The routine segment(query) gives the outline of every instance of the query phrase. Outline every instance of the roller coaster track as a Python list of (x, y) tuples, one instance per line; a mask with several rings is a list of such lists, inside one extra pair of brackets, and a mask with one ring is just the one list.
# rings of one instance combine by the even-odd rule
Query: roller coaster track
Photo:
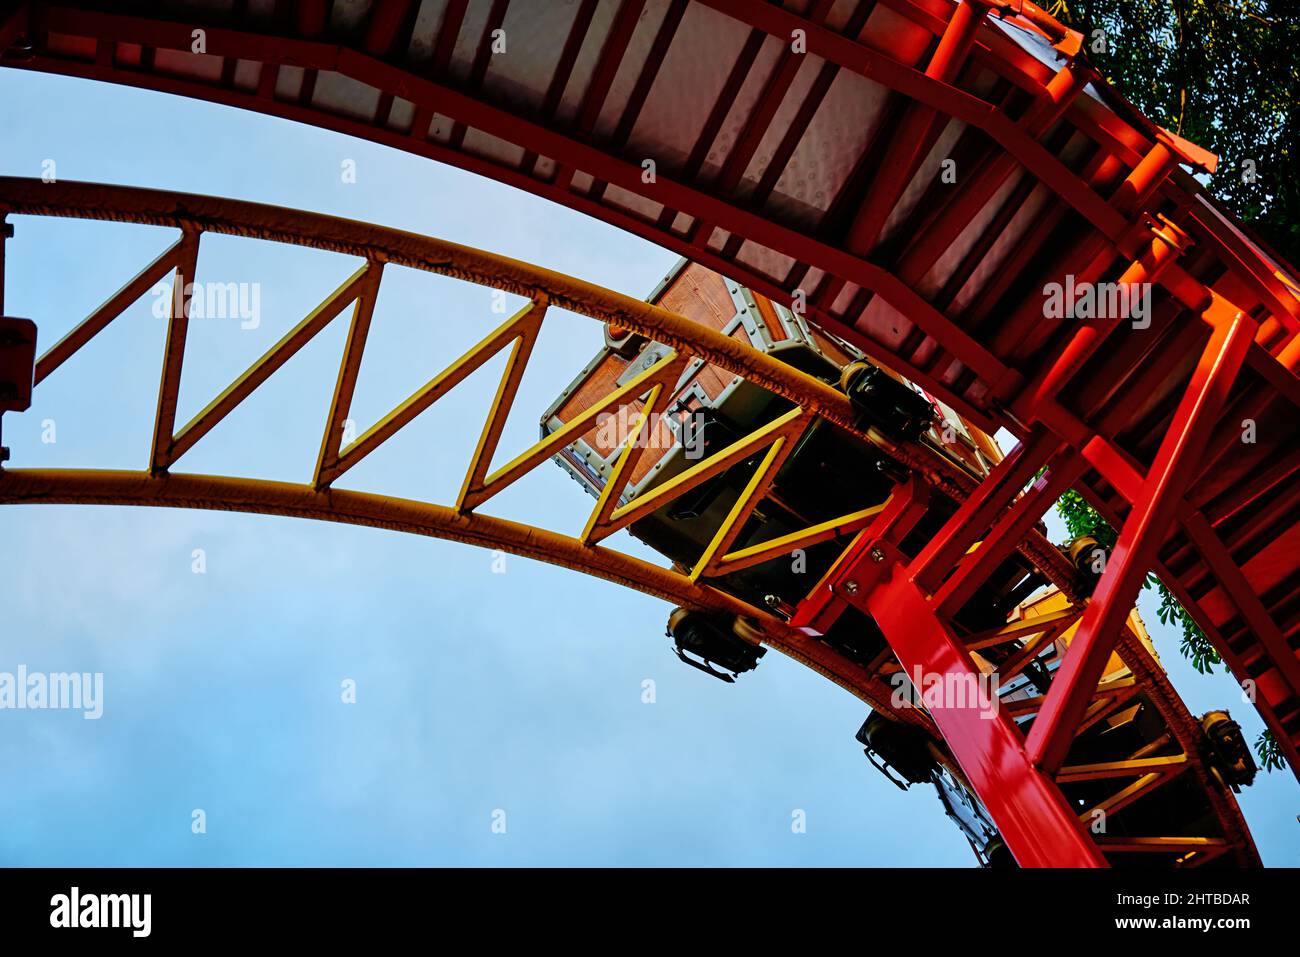
[[(178, 243), (40, 360), (44, 379), (162, 274), (193, 275), (201, 233), (223, 232), (328, 248), (366, 258), (367, 266), (189, 425), (173, 429), (186, 321), (173, 314), (149, 466), (143, 473), (5, 471), (0, 500), (174, 504), (275, 512), (408, 529), (558, 561), (688, 606), (726, 609), (754, 620), (764, 640), (838, 681), (876, 708), (927, 728), (989, 809), (1021, 864), (1098, 864), (1142, 853), (1173, 863), (1258, 860), (1231, 795), (1201, 759), (1195, 724), (1125, 621), (1146, 571), (1156, 570), (1252, 696), (1293, 770), (1300, 766), (1300, 594), (1300, 485), (1296, 484), (1300, 305), (1294, 271), (1216, 207), (1189, 172), (1213, 170), (1215, 157), (1153, 125), (1096, 77), (1074, 35), (1031, 4), (896, 0), (789, 7), (732, 0), (585, 2), (232, 2), (225, 4), (0, 3), (0, 64), (158, 89), (294, 119), (435, 158), (547, 197), (679, 251), (781, 302), (807, 305), (808, 317), (918, 384), (985, 430), (1008, 429), (1021, 444), (987, 476), (970, 475), (935, 449), (894, 445), (859, 429), (915, 475), (881, 514), (869, 517), (829, 580), (786, 623), (701, 583), (723, 546), (693, 576), (656, 568), (593, 543), (619, 514), (600, 501), (583, 542), (478, 515), (477, 507), (553, 451), (543, 447), (488, 475), (504, 406), (494, 406), (460, 500), (447, 508), (330, 489), (338, 470), (388, 437), (382, 431), (341, 450), (331, 439), (347, 405), (384, 263), (409, 265), (520, 293), (533, 304), (465, 362), (515, 345), (510, 370), (522, 371), (535, 325), (548, 304), (612, 322), (746, 377), (796, 402), (799, 413), (857, 430), (846, 398), (818, 381), (655, 307), (534, 268), (425, 238), (253, 204), (82, 184), (0, 180), (0, 209), (7, 214), (81, 216), (176, 226)], [(971, 672), (971, 655), (951, 617), (1012, 549), (1069, 592), (1069, 568), (1032, 527), (1063, 490), (1077, 487), (1121, 533), (1094, 597), (1078, 597), (1073, 640), (1026, 736), (1009, 720), (981, 721), (959, 708), (892, 712), (882, 675), (841, 659), (814, 638), (821, 624), (851, 606), (874, 616), (902, 667)], [(329, 320), (357, 303), (313, 485), (303, 487), (176, 474), (173, 463)], [(1136, 777), (1113, 801), (1129, 806), (1169, 783), (1171, 763), (1138, 756), (1120, 766), (1081, 769), (1065, 761), (1075, 737), (1122, 698), (1097, 684), (1115, 651), (1167, 723), (1182, 781), (1196, 780), (1213, 822), (1208, 832), (1093, 838), (1061, 796), (1061, 783), (1083, 776)], [(1042, 290), (1050, 282), (1149, 284), (1155, 295), (1147, 329), (1111, 320), (1045, 321)], [(963, 504), (919, 555), (897, 547), (933, 489)], [(396, 428), (451, 386), (437, 379), (390, 422)], [(767, 433), (736, 454), (772, 447)], [(951, 161), (959, 188), (937, 174)]]
[[(822, 418), (878, 446), (914, 475), (885, 507), (838, 524), (837, 531), (882, 530), (858, 542), (884, 540), (932, 487), (969, 502), (980, 486), (941, 451), (924, 445), (900, 447), (857, 425), (845, 397), (824, 383), (742, 343), (662, 309), (543, 269), (439, 240), (328, 217), (250, 203), (122, 187), (0, 178), (0, 206), (12, 214), (86, 218), (174, 227), (177, 241), (43, 354), (34, 367), (37, 389), (160, 279), (175, 275), (176, 289), (198, 281), (200, 237), (212, 233), (305, 245), (362, 258), (365, 264), (183, 427), (175, 428), (175, 407), (182, 379), (187, 309), (173, 310), (164, 354), (149, 467), (138, 472), (15, 468), (0, 471), (0, 504), (124, 504), (235, 510), (367, 525), (475, 544), (569, 567), (690, 608), (739, 615), (749, 622), (757, 638), (826, 676), (879, 710), (925, 730), (943, 752), (950, 772), (967, 782), (962, 760), (947, 753), (939, 727), (919, 709), (894, 707), (888, 678), (899, 666), (886, 654), (864, 669), (797, 627), (697, 580), (739, 554), (712, 547), (692, 573), (663, 568), (598, 544), (598, 540), (634, 520), (636, 511), (657, 507), (772, 442), (776, 431), (767, 425), (703, 461), (672, 487), (618, 510), (607, 495), (597, 502), (580, 539), (482, 514), (477, 510), (586, 430), (600, 411), (627, 407), (647, 390), (659, 387), (689, 358), (702, 358), (798, 403), (779, 423)], [(345, 447), (341, 440), (386, 264), (411, 267), (527, 296), (529, 304)], [(1227, 853), (1238, 864), (1258, 861), (1233, 797), (1202, 760), (1199, 730), (1143, 642), (1126, 625), (1118, 649), (1129, 673), (1099, 685), (1081, 731), (1143, 696), (1155, 706), (1174, 745), (1167, 753), (1101, 765), (1062, 768), (1061, 779), (1135, 779), (1078, 816), (1088, 822), (1097, 809), (1116, 813), (1189, 771), (1213, 821), (1207, 833), (1156, 834), (1113, 845), (1112, 853), (1156, 852), (1199, 856), (1197, 864)], [(351, 306), (349, 330), (311, 483), (297, 484), (175, 472), (181, 457), (332, 321)], [(624, 327), (671, 346), (677, 352), (592, 407), (586, 416), (489, 473), (493, 455), (531, 352), (526, 346), (550, 305)], [(440, 505), (334, 488), (331, 484), (491, 357), (509, 348), (512, 354), (455, 504)], [(1039, 649), (1076, 627), (1085, 603), (1079, 599), (1063, 614), (1014, 623), (996, 633), (969, 637), (971, 650), (1017, 640)], [(1063, 589), (1072, 589), (1072, 571), (1035, 530), (1021, 547), (1025, 556)], [(812, 529), (769, 548), (783, 554), (827, 537), (822, 530)], [(1040, 703), (1030, 699), (1012, 707), (1017, 716), (1031, 715)], [(1005, 665), (1002, 680), (1014, 679), (1019, 669)], [(1023, 799), (1013, 790), (1008, 808)], [(753, 485), (746, 501), (762, 495)]]

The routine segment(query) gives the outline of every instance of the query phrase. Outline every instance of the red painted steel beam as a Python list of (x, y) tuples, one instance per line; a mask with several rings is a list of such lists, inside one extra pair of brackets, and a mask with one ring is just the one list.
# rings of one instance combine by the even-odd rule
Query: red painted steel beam
[(952, 616), (959, 612), (996, 568), (1015, 551), (1039, 520), (1082, 475), (1085, 470), (1084, 460), (1071, 448), (1065, 444), (1058, 450), (1047, 470), (999, 519), (975, 551), (964, 558), (953, 573), (934, 594), (933, 602), (939, 614)]
[[(671, 0), (652, 42), (644, 62), (631, 91), (627, 102), (609, 141), (609, 148), (619, 153), (625, 148), (659, 74), (662, 65), (676, 35), (690, 0)], [(602, 181), (596, 181), (588, 192), (592, 200), (601, 201), (607, 185)]]
[(1118, 239), (1129, 226), (1124, 217), (1059, 159), (1028, 135), (1021, 126), (988, 102), (931, 77), (865, 45), (835, 33), (781, 7), (738, 0), (698, 0), (722, 12), (784, 41), (795, 28), (806, 32), (809, 52), (834, 62), (865, 77), (987, 133), (1030, 172), (1055, 191), (1108, 236)]
[[(672, 208), (690, 210), (732, 232), (743, 233), (756, 242), (776, 250), (794, 250), (797, 257), (824, 263), (826, 268), (866, 288), (874, 290), (930, 334), (944, 341), (948, 349), (978, 374), (989, 380), (1015, 378), (999, 361), (916, 292), (885, 269), (741, 207), (659, 174), (649, 190), (643, 184), (641, 167), (536, 122), (518, 116), (443, 83), (413, 76), (397, 67), (351, 49), (324, 44), (263, 38), (254, 54), (268, 60), (295, 59), (319, 69), (333, 70), (381, 89), (402, 89), (411, 102), (427, 105), (468, 125), (513, 143), (531, 143), (537, 151), (572, 169), (582, 169), (595, 177), (645, 195)], [(125, 39), (135, 34), (172, 49), (188, 49), (190, 40), (184, 26), (95, 13), (89, 22), (77, 17), (75, 29), (91, 29)], [(249, 35), (214, 28), (209, 35), (209, 49), (218, 54), (226, 43), (233, 52)], [(172, 81), (208, 98), (216, 92), (198, 85)], [(158, 77), (150, 77), (151, 85), (163, 86)]]
[[(473, 91), (481, 89), (493, 55), (493, 34), (502, 27), (509, 5), (509, 0), (493, 0), (479, 38), (475, 53), (465, 85), (468, 90)], [(453, 123), (449, 138), (449, 145), (456, 150), (462, 148), (465, 136), (468, 131), (465, 123), (458, 119)]]
[[(954, 197), (936, 220), (904, 253), (898, 267), (899, 274), (907, 281), (918, 282), (994, 196), (1014, 171), (1017, 165), (1013, 157), (998, 150), (995, 155), (976, 170), (970, 180), (954, 191)], [(1070, 63), (1063, 67), (1050, 81), (1043, 94), (1032, 106), (1022, 121), (1026, 134), (1036, 139), (1062, 117), (1092, 77), (1093, 71), (1083, 63)]]
[[(1032, 397), (1027, 400), (1030, 407), (1038, 402), (1059, 395), (1116, 328), (1131, 318), (1125, 315), (1100, 317), (1081, 324), (1058, 354), (1056, 360), (1040, 374), (1026, 391)], [(1127, 268), (1117, 281), (1117, 285), (1130, 291), (1132, 297), (1141, 297), (1145, 288), (1156, 282), (1161, 274), (1185, 248), (1186, 236), (1175, 226), (1169, 222), (1154, 231), (1155, 237), (1145, 254)]]
[(379, 0), (369, 12), (362, 44), (363, 49), (367, 52), (382, 57), (388, 56), (392, 51), (404, 22), (411, 11), (413, 4), (412, 0)]
[[(589, 32), (597, 7), (598, 0), (582, 0), (566, 38), (556, 66), (551, 76), (541, 105), (539, 114), (543, 120), (552, 119), (561, 101), (579, 54)], [(521, 171), (531, 174), (539, 155), (528, 147), (520, 164)]]
[[(1024, 867), (1105, 867), (1105, 860), (1053, 780), (1029, 762), (1022, 735), (1007, 715), (991, 701), (967, 694), (926, 706), (949, 748), (991, 815), (1017, 862)], [(934, 606), (906, 573), (904, 559), (889, 543), (879, 544), (887, 571), (878, 587), (845, 598), (875, 619), (907, 674), (958, 676), (964, 688), (979, 689), (979, 678), (968, 652), (936, 616)]]
[(909, 570), (915, 580), (924, 587), (932, 589), (938, 586), (943, 577), (984, 534), (1006, 507), (1014, 501), (1026, 484), (1047, 461), (1058, 440), (1042, 427), (1034, 430), (1004, 458), (998, 463), (980, 485), (959, 507), (935, 536), (930, 539), (911, 563)]
[[(885, 223), (923, 158), (921, 148), (932, 126), (941, 116), (934, 108), (912, 102), (908, 107), (897, 133), (892, 139), (870, 188), (849, 229), (846, 239), (847, 249), (865, 255), (874, 246)], [(944, 84), (951, 84), (966, 61), (988, 7), (979, 0), (960, 0), (925, 71), (926, 76)]]
[[(210, 48), (226, 39), (246, 53), (256, 52), (268, 58), (289, 55), (298, 62), (319, 58), (322, 64), (311, 68), (334, 68), (378, 87), (397, 86), (410, 75), (393, 69), (390, 76), (355, 51), (332, 49), (314, 52), (298, 41), (279, 40), (264, 53), (246, 45), (247, 34), (237, 42), (215, 27), (210, 38)], [(891, 283), (884, 277), (878, 282), (855, 282), (883, 293), (890, 302), (914, 319), (920, 318), (928, 333), (951, 346), (962, 362), (983, 378), (990, 379), (990, 364), (998, 365), (987, 351), (977, 346), (920, 297), (911, 294), (903, 282), (886, 292), (879, 287)], [(506, 112), (462, 96), (439, 84), (431, 99), (440, 107), (449, 102), (469, 124), (482, 127), (488, 132), (514, 142), (566, 141), (564, 137)], [(854, 42), (810, 26), (810, 43), (839, 41), (845, 48), (835, 50), (853, 59), (852, 68), (900, 85), (909, 95), (942, 97), (941, 93), (925, 86), (930, 79)], [(1036, 144), (1029, 143), (1028, 165), (1070, 196), (1075, 204), (1094, 206), (1112, 228), (1119, 227), (1117, 215), (1057, 160)], [(766, 239), (762, 234), (763, 217), (755, 217), (759, 223), (754, 229), (747, 225), (718, 223), (730, 232), (753, 236), (756, 242), (793, 255), (797, 260), (817, 262), (838, 276), (853, 275), (833, 260), (846, 258), (844, 254), (825, 256), (825, 246), (815, 252), (799, 249), (806, 244), (807, 237), (795, 230), (784, 230), (781, 239)], [(568, 165), (585, 169), (594, 176), (640, 190), (639, 166), (634, 174), (614, 180), (604, 167), (615, 158), (570, 140), (552, 152), (549, 142), (544, 151), (587, 157), (590, 161), (561, 159)], [(1013, 126), (990, 105), (965, 94), (958, 95), (953, 108), (969, 122), (983, 123), (993, 129), (1000, 123)], [(668, 209), (686, 209), (712, 218), (707, 197), (683, 201), (675, 198), (676, 189), (661, 176), (652, 198), (663, 201)], [(84, 12), (74, 15), (75, 29), (87, 30), (87, 23), (103, 25), (104, 15), (95, 15), (87, 22)], [(774, 8), (748, 9), (753, 15), (780, 20), (782, 13)], [(124, 18), (112, 18), (116, 24), (110, 35), (121, 36)], [(150, 29), (166, 34), (167, 24), (150, 24)], [(45, 7), (49, 16), (63, 15), (67, 12)], [(1009, 130), (1008, 135), (1015, 141), (1017, 131)], [(294, 47), (287, 54), (284, 45)], [(1047, 172), (1035, 169), (1042, 164)], [(795, 17), (797, 23), (808, 22)], [(850, 262), (861, 262), (848, 256)]]
[[(1050, 336), (1051, 330), (1043, 327), (1041, 300), (1036, 297), (1024, 299), (1008, 318), (999, 306), (1007, 292), (1036, 259), (1042, 256), (1049, 240), (1069, 211), (1067, 205), (1050, 196), (1041, 212), (1003, 263), (996, 275), (977, 296), (968, 309), (967, 326), (983, 331), (991, 352), (1022, 361)], [(1105, 181), (1118, 167), (1118, 161), (1099, 152), (1081, 172), (1086, 181), (1094, 187)], [(1050, 268), (1033, 267), (1044, 278), (1062, 277), (1069, 272), (1078, 272), (1078, 267), (1070, 265), (1076, 254), (1071, 250), (1061, 250), (1052, 256)], [(1089, 250), (1099, 238), (1086, 234), (1079, 238)]]
[[(618, 70), (626, 53), (646, 0), (622, 0), (606, 38), (579, 108), (574, 130), (580, 135), (586, 136), (595, 126)], [(565, 163), (556, 173), (556, 182), (563, 187), (569, 187), (578, 168), (598, 176), (596, 170), (581, 166), (575, 166)]]
[(296, 6), (296, 19), (298, 31), (305, 36), (312, 37), (318, 36), (323, 34), (327, 25), (329, 13), (329, 0), (297, 0)]
[[(733, 191), (751, 162), (770, 126), (804, 60), (804, 54), (795, 53), (791, 44), (787, 43), (783, 47), (777, 63), (755, 106), (725, 160), (715, 186), (725, 192)], [(821, 23), (833, 5), (833, 0), (816, 0), (806, 15), (812, 22)]]
[[(679, 175), (684, 180), (694, 179), (699, 173), (715, 140), (751, 70), (765, 40), (765, 34), (757, 29), (751, 30), (740, 52), (737, 56)], [(679, 210), (671, 207), (664, 210), (659, 219), (659, 227), (669, 229)]]
[[(835, 63), (828, 62), (823, 64), (790, 124), (767, 164), (759, 181), (749, 198), (752, 208), (760, 208), (766, 203), (830, 89), (841, 68)], [(843, 34), (852, 38), (859, 35), (876, 6), (875, 0), (861, 0), (844, 27)], [(735, 257), (741, 243), (734, 236), (723, 251), (726, 256)]]
[(1123, 624), (1178, 508), (1207, 436), (1241, 366), (1255, 330), (1255, 322), (1242, 315), (1217, 329), (1198, 364), (1145, 482), (1143, 492), (1124, 523), (1107, 566), (1027, 740), (1031, 757), (1036, 766), (1053, 772), (1061, 766)]
[(0, 52), (8, 50), (14, 42), (27, 33), (31, 9), (29, 2), (21, 2), (16, 4), (10, 9), (0, 15)]
[[(847, 607), (842, 585), (855, 578), (875, 543), (882, 540), (897, 541), (908, 535), (924, 515), (929, 503), (929, 487), (913, 474), (907, 481), (896, 485), (884, 509), (868, 527), (859, 532), (830, 570), (800, 603), (790, 621), (790, 627), (812, 636), (825, 634)], [(866, 582), (855, 581), (850, 587), (855, 590)]]
[(1239, 612), (1246, 626), (1265, 651), (1295, 695), (1300, 695), (1300, 664), (1295, 651), (1291, 649), (1277, 624), (1269, 614), (1243, 572), (1203, 514), (1194, 512), (1183, 519), (1183, 525), (1202, 559)]
[[(769, 129), (804, 60), (804, 54), (794, 52), (792, 43), (786, 43), (766, 84), (760, 94), (757, 102), (726, 158), (713, 186), (720, 193), (732, 193), (741, 180)], [(690, 231), (690, 238), (698, 245), (706, 245), (713, 232), (714, 224), (698, 219)], [(820, 24), (825, 18), (833, 5), (833, 0), (816, 0), (806, 15), (811, 21)], [(735, 243), (735, 236), (728, 242)]]

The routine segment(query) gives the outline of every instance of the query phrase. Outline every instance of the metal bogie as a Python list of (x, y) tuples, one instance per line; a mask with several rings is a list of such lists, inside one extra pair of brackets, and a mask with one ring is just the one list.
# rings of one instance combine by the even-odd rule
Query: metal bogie
[(756, 668), (766, 649), (740, 637), (732, 626), (732, 621), (727, 618), (678, 607), (669, 617), (667, 633), (674, 641), (676, 654), (681, 661), (726, 683), (732, 683), (738, 675)]

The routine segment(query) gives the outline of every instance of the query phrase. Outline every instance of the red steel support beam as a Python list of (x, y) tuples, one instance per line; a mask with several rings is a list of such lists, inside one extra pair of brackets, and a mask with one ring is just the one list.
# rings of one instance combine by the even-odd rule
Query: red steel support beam
[(910, 572), (923, 587), (934, 588), (975, 542), (979, 540), (1005, 507), (1013, 501), (1029, 480), (1047, 460), (1058, 440), (1043, 428), (1037, 428), (993, 469), (974, 493), (969, 496), (911, 563)]
[[(1111, 332), (1130, 316), (1122, 315), (1100, 317), (1082, 325), (1073, 335), (1055, 361), (1041, 377), (1036, 386), (1031, 386), (1029, 406), (1039, 401), (1053, 399), (1062, 392), (1071, 379), (1101, 346)], [(1153, 230), (1154, 238), (1145, 252), (1118, 278), (1118, 285), (1128, 289), (1131, 297), (1139, 297), (1182, 252), (1187, 244), (1187, 237), (1174, 223), (1166, 221), (1162, 227)]]
[(1200, 512), (1194, 512), (1183, 519), (1183, 525), (1202, 559), (1239, 611), (1247, 627), (1263, 647), (1268, 657), (1276, 666), (1293, 694), (1300, 694), (1300, 660), (1287, 643), (1285, 637), (1250, 584), (1245, 575), (1207, 519)]
[[(1053, 780), (1028, 761), (1023, 736), (995, 701), (983, 701), (983, 695), (964, 694), (926, 706), (942, 736), (989, 812), (1017, 862), (1024, 867), (1105, 867), (1105, 860)], [(967, 689), (979, 689), (979, 677), (967, 650), (937, 618), (933, 605), (907, 574), (902, 556), (888, 542), (877, 545), (889, 570), (879, 586), (869, 592), (846, 596), (852, 604), (874, 617), (907, 674), (959, 676)]]
[(909, 533), (924, 515), (929, 502), (929, 486), (913, 475), (909, 480), (896, 486), (885, 508), (870, 525), (858, 534), (834, 565), (799, 605), (790, 622), (791, 627), (813, 636), (824, 634), (845, 609), (844, 586), (854, 592), (870, 583), (861, 571), (878, 571), (879, 567), (865, 561), (875, 543), (882, 540), (899, 541)]
[(372, 8), (368, 15), (362, 46), (367, 52), (380, 57), (386, 57), (392, 52), (404, 22), (407, 18), (412, 6), (412, 0), (380, 0)]
[[(1008, 153), (997, 151), (991, 160), (981, 165), (934, 222), (903, 255), (898, 272), (909, 282), (918, 282), (993, 197), (1015, 170), (1017, 165), (1015, 159)], [(1082, 63), (1069, 63), (1060, 70), (1047, 85), (1042, 98), (1033, 105), (1022, 123), (1028, 135), (1037, 139), (1063, 115), (1092, 77), (1092, 70)]]
[[(933, 123), (940, 121), (940, 114), (932, 107), (914, 101), (908, 107), (896, 135), (892, 138), (863, 204), (856, 214), (847, 235), (846, 246), (852, 253), (865, 254), (873, 247), (891, 212), (923, 158), (921, 150)], [(960, 0), (925, 72), (925, 76), (944, 84), (951, 84), (965, 63), (988, 8), (981, 0)]]
[(1034, 765), (1052, 772), (1061, 766), (1123, 624), (1172, 522), (1209, 433), (1242, 364), (1256, 328), (1255, 321), (1239, 314), (1234, 321), (1217, 328), (1200, 360), (1145, 481), (1141, 495), (1123, 525), (1110, 560), (1027, 740)]
[(1084, 460), (1067, 445), (1062, 445), (1057, 451), (1047, 472), (1003, 514), (974, 552), (968, 555), (934, 595), (933, 602), (939, 614), (954, 615), (966, 604), (997, 566), (1012, 554), (1045, 512), (1081, 477), (1085, 470)]

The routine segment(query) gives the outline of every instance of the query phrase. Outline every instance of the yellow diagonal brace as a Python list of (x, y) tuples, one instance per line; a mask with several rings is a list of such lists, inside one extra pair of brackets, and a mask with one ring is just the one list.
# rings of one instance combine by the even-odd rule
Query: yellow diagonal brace
[(799, 435), (808, 423), (807, 417), (795, 420), (799, 426), (779, 435), (771, 445), (719, 528), (692, 570), (690, 576), (692, 581), (698, 581), (701, 576), (715, 571), (715, 558), (730, 549), (769, 487), (777, 472), (793, 450)]
[(796, 407), (769, 423), (623, 506), (614, 510), (608, 522), (593, 533), (593, 541), (603, 538), (653, 512), (666, 503), (680, 496), (774, 442), (776, 438), (788, 435), (792, 427), (804, 413), (800, 408)]
[(456, 510), (465, 510), (467, 498), (473, 491), (482, 487), (483, 481), (499, 442), (500, 436), (518, 391), (519, 385), (536, 341), (545, 307), (539, 309), (536, 322), (530, 324), (515, 341), (495, 395), (456, 502)]
[(1055, 639), (1055, 630), (1051, 628), (1045, 628), (1035, 634), (1017, 651), (996, 667), (1000, 681), (1005, 682), (1018, 675), (1033, 659), (1039, 655), (1047, 644)]
[(1023, 636), (1035, 634), (1048, 630), (1056, 631), (1081, 616), (1083, 612), (1083, 607), (1069, 607), (1062, 610), (1046, 614), (1026, 617), (1012, 622), (1002, 627), (979, 633), (963, 639), (963, 644), (970, 650), (978, 650), (1004, 643)]
[[(626, 477), (643, 455), (650, 436), (654, 435), (657, 429), (656, 418), (666, 396), (667, 388), (663, 382), (653, 387), (635, 424), (630, 425), (618, 458), (600, 493), (596, 504), (586, 522), (580, 540), (585, 544), (590, 544), (592, 536), (596, 529), (604, 525), (616, 506), (626, 484)], [(685, 364), (684, 356), (673, 361)]]
[(319, 481), (330, 484), (360, 461), (517, 338), (534, 330), (545, 307), (545, 302), (534, 301), (527, 305), (395, 408), (342, 451), (334, 465), (323, 470)]
[(168, 272), (174, 270), (188, 240), (182, 236), (49, 349), (36, 362), (34, 373), (34, 386), (39, 384), (101, 331), (113, 320), (164, 278)]
[(349, 415), (361, 362), (373, 316), (383, 266), (383, 262), (373, 262), (374, 277), (364, 285), (357, 297), (344, 346), (313, 476), (313, 487), (320, 489), (325, 487), (324, 470), (337, 463), (343, 436), (344, 425)]
[(332, 321), (357, 295), (365, 284), (377, 286), (380, 265), (367, 262), (242, 373), (172, 438), (170, 463), (174, 463)]
[(887, 500), (880, 504), (863, 509), (760, 543), (724, 555), (717, 563), (718, 571), (723, 574), (741, 570), (762, 563), (782, 554), (788, 554), (797, 549), (810, 547), (865, 528), (889, 504)]
[(669, 352), (655, 364), (641, 373), (599, 402), (584, 409), (582, 413), (485, 478), (480, 488), (472, 489), (464, 496), (462, 509), (471, 510), (501, 491), (535, 467), (584, 434), (604, 412), (639, 398), (655, 385), (675, 385), (682, 366), (675, 353)]
[(188, 314), (196, 271), (200, 237), (201, 233), (187, 229), (183, 233), (177, 257), (170, 302), (168, 327), (158, 394), (150, 458), (150, 471), (156, 474), (165, 471), (170, 465), (176, 412), (188, 327)]
[(1187, 762), (1187, 756), (1182, 754), (1168, 756), (1150, 757), (1083, 765), (1065, 766), (1056, 774), (1057, 783), (1069, 783), (1104, 778), (1141, 775), (1148, 773), (1161, 773)]

